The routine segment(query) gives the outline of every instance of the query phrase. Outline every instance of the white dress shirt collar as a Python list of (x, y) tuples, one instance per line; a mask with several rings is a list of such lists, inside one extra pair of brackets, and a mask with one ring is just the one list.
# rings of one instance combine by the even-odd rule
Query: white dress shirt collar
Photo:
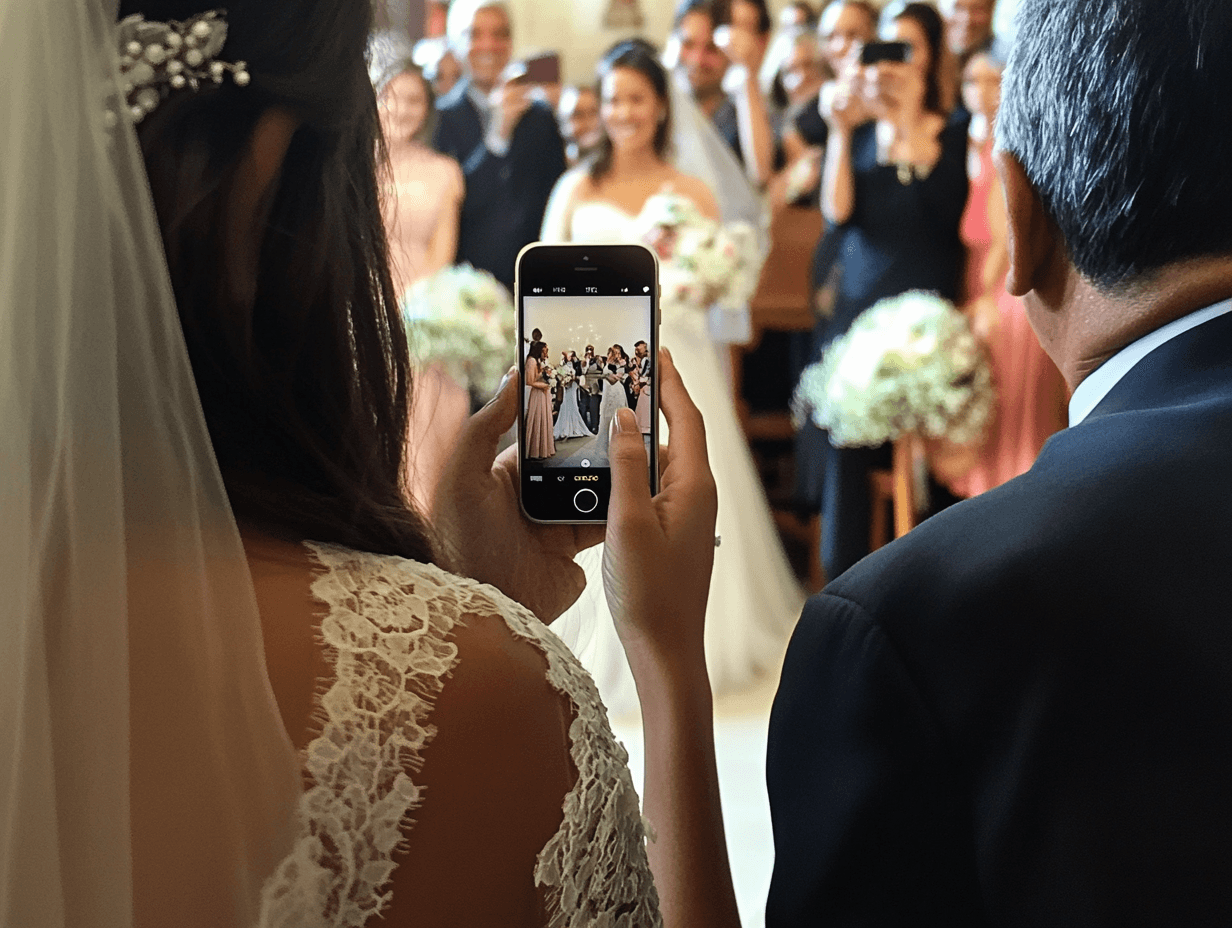
[(1145, 335), (1119, 351), (1084, 379), (1075, 390), (1069, 403), (1069, 427), (1076, 426), (1086, 418), (1122, 378), (1140, 361), (1155, 349), (1192, 328), (1232, 311), (1232, 298), (1212, 305), (1185, 315)]

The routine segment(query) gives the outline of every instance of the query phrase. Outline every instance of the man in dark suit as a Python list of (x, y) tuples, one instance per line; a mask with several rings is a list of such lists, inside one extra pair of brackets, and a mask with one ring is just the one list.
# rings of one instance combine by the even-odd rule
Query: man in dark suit
[(1022, 0), (997, 129), (1009, 217), (1010, 291), (1023, 297), (1033, 326), (1073, 390), (1070, 428), (1051, 439), (1028, 474), (941, 513), (844, 573), (807, 605), (787, 655), (771, 721), (767, 774), (777, 850), (766, 925), (1232, 925), (1232, 509), (1232, 176), (1226, 168), (1232, 133), (1224, 108), (1232, 93), (1232, 5), (1223, 0)]
[(455, 0), (449, 11), (448, 33), (468, 73), (439, 103), (434, 145), (440, 151), (455, 158), (463, 168), (466, 186), (460, 221), (457, 260), (488, 271), (512, 289), (516, 256), (523, 246), (538, 239), (546, 204), (555, 183), (565, 169), (564, 147), (552, 109), (509, 68), (512, 45), (509, 6), (500, 0)]
[(582, 361), (582, 373), (584, 377), (581, 388), (585, 395), (581, 401), (583, 418), (588, 428), (593, 433), (597, 432), (600, 417), (599, 413), (601, 402), (602, 388), (603, 360), (595, 356), (594, 347), (587, 344)]

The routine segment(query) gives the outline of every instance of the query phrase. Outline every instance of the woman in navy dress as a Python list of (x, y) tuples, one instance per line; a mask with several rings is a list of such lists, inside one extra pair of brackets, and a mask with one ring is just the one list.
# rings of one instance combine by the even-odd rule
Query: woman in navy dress
[[(887, 39), (905, 42), (912, 48), (906, 63), (885, 62), (859, 69), (836, 92), (827, 117), (829, 139), (823, 172), (822, 209), (834, 235), (834, 296), (831, 315), (818, 332), (818, 354), (849, 328), (857, 316), (880, 300), (913, 289), (932, 291), (952, 301), (958, 297), (964, 253), (958, 230), (969, 188), (965, 168), (967, 117), (951, 117), (954, 86), (940, 16), (926, 3), (909, 3), (893, 10), (882, 31)], [(869, 471), (890, 465), (890, 447), (840, 449), (825, 443), (821, 554), (827, 577), (832, 579), (869, 552), (870, 518)]]

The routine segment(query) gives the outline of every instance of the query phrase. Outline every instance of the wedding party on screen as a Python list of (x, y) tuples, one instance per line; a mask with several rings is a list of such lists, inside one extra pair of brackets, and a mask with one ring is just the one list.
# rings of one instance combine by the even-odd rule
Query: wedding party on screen
[(609, 466), (608, 443), (612, 421), (621, 408), (632, 409), (649, 450), (651, 438), (654, 363), (650, 345), (652, 304), (648, 297), (603, 296), (599, 297), (524, 297), (523, 351), (524, 437), (527, 461), (545, 467), (596, 468)]

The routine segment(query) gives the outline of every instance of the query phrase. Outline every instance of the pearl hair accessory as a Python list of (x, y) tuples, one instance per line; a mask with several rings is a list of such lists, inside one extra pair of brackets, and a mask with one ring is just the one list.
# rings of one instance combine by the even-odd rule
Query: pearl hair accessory
[(241, 88), (248, 85), (250, 78), (245, 61), (229, 63), (215, 59), (226, 42), (227, 26), (220, 9), (198, 15), (185, 22), (163, 22), (147, 21), (139, 14), (131, 15), (120, 22), (117, 28), (120, 74), (126, 100), (134, 122), (140, 122), (157, 107), (170, 91), (186, 88), (197, 91), (203, 83), (221, 84), (226, 73), (230, 72), (234, 83)]

